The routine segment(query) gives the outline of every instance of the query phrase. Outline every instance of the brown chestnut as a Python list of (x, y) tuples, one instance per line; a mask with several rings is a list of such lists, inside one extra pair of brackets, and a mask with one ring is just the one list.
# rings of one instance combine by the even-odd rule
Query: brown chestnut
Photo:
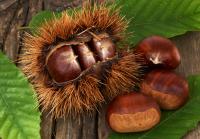
[(98, 37), (94, 38), (93, 37), (92, 44), (93, 49), (97, 56), (97, 58), (99, 61), (103, 61), (109, 58), (111, 58), (115, 56), (116, 52), (116, 47), (112, 40), (107, 33), (103, 33), (98, 35), (96, 36)]
[[(105, 60), (110, 59), (114, 57), (116, 53), (116, 46), (110, 36), (106, 33), (102, 33), (95, 35), (97, 34), (92, 33), (92, 36), (87, 34), (83, 34), (74, 38), (75, 39), (67, 42), (63, 42), (56, 45), (51, 49), (46, 57), (46, 61), (45, 65), (48, 72), (53, 81), (57, 83), (66, 83), (66, 82), (74, 80), (88, 72), (84, 72), (86, 70), (92, 67), (93, 65), (93, 70), (88, 70), (89, 73), (99, 74), (101, 70), (95, 67), (102, 67), (97, 65), (96, 63), (105, 62)], [(95, 71), (98, 70), (100, 71)]]
[(160, 106), (162, 109), (171, 110), (176, 109), (180, 107), (185, 104), (188, 99), (189, 95), (189, 93), (188, 82), (182, 77), (178, 75), (174, 72), (173, 71), (161, 70), (154, 70), (147, 74), (141, 85), (141, 92), (154, 98)]
[(72, 80), (78, 77), (81, 73), (81, 68), (77, 60), (77, 56), (75, 55), (71, 46), (65, 45), (63, 46), (58, 48), (52, 51), (51, 52), (47, 57), (46, 59), (46, 63), (47, 69), (52, 78), (58, 83), (62, 83), (67, 81)]
[(90, 67), (96, 63), (95, 57), (93, 53), (89, 48), (87, 44), (81, 43), (79, 45), (75, 46), (74, 47), (75, 52), (78, 56), (78, 60), (82, 69), (83, 70), (84, 70)]
[(143, 54), (145, 60), (147, 64), (151, 66), (153, 65), (157, 65), (161, 66), (165, 68), (171, 69), (175, 69), (180, 63), (180, 55), (178, 50), (175, 45), (169, 39), (158, 36), (153, 36), (146, 38), (138, 44), (137, 48), (136, 49), (137, 52)]
[(149, 129), (159, 123), (161, 115), (159, 107), (155, 100), (148, 96), (146, 96), (140, 93), (131, 92), (131, 93), (124, 95), (117, 96), (109, 105), (107, 111), (107, 118), (106, 116), (109, 125), (114, 131), (122, 133), (144, 131)]

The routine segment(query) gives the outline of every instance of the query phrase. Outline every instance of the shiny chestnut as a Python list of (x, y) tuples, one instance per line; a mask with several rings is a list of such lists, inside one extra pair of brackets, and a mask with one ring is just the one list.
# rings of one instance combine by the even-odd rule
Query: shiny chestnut
[(133, 92), (128, 94), (124, 95), (117, 96), (109, 105), (107, 111), (107, 121), (109, 125), (114, 131), (122, 133), (144, 131), (149, 129), (159, 123), (161, 115), (159, 107), (155, 100), (148, 96), (142, 95), (144, 94), (138, 93)]
[(83, 72), (99, 62), (103, 62), (114, 57), (116, 53), (116, 47), (113, 41), (109, 36), (107, 33), (102, 33), (94, 36), (88, 35), (90, 36), (86, 36), (89, 34), (84, 34), (84, 36), (78, 36), (75, 40), (67, 42), (63, 42), (55, 46), (49, 53), (46, 58), (46, 67), (51, 78), (57, 83), (64, 83), (75, 79), (82, 75)]
[(137, 52), (142, 54), (147, 64), (151, 66), (155, 66), (155, 65), (163, 67), (169, 69), (175, 69), (180, 63), (180, 54), (178, 50), (175, 45), (176, 44), (173, 44), (171, 40), (158, 36), (153, 36), (146, 38), (140, 42), (137, 46), (136, 50)]
[(95, 39), (95, 36), (92, 40), (91, 45), (92, 46), (94, 47), (92, 48), (94, 52), (96, 55), (96, 59), (100, 60), (98, 61), (103, 61), (107, 59), (111, 58), (115, 55), (116, 49), (116, 47), (113, 41), (109, 36), (107, 33), (103, 33), (98, 35), (97, 35)]
[(147, 74), (141, 85), (141, 92), (154, 98), (163, 110), (164, 109), (169, 110), (173, 110), (178, 108), (185, 104), (187, 102), (189, 95), (189, 90), (188, 83), (184, 78), (172, 71), (162, 70), (154, 70)]
[(49, 73), (55, 82), (61, 83), (66, 81), (71, 80), (77, 77), (81, 74), (81, 68), (76, 56), (71, 46), (69, 45), (62, 45), (62, 46), (53, 51), (47, 56), (46, 63), (47, 69)]

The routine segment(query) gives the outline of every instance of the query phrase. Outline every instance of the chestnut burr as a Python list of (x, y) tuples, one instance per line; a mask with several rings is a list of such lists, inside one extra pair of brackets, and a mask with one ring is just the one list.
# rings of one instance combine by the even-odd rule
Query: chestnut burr
[(101, 104), (104, 103), (118, 95), (126, 92), (138, 83), (142, 66), (137, 60), (140, 57), (131, 51), (126, 55), (120, 55), (118, 50), (117, 45), (125, 44), (129, 45), (125, 40), (127, 34), (126, 30), (128, 26), (128, 22), (119, 13), (119, 9), (114, 7), (113, 8), (107, 7), (107, 4), (98, 4), (88, 0), (80, 9), (78, 12), (76, 10), (69, 13), (65, 11), (61, 12), (59, 18), (53, 18), (43, 23), (37, 27), (38, 32), (34, 33), (28, 32), (24, 34), (23, 43), (24, 45), (23, 52), (19, 57), (19, 61), (22, 69), (33, 85), (36, 91), (42, 110), (49, 110), (53, 118), (69, 117), (73, 116), (78, 117), (84, 114), (91, 114), (98, 109)]

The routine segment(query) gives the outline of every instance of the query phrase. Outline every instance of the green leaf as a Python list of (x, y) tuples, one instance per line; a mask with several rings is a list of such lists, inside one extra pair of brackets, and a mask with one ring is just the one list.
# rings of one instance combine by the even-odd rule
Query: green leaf
[(49, 11), (42, 11), (38, 13), (34, 16), (33, 17), (29, 23), (29, 27), (32, 29), (36, 28), (40, 26), (41, 26), (41, 24), (45, 22), (45, 19), (47, 21), (53, 18), (53, 12)]
[(30, 28), (31, 32), (33, 33), (37, 33), (38, 26), (39, 28), (43, 23), (52, 19), (53, 19), (54, 16), (59, 18), (61, 15), (62, 14), (58, 12), (54, 12), (46, 10), (47, 11), (42, 11), (38, 13), (34, 16), (33, 17), (29, 23), (28, 28)]
[(32, 87), (29, 84), (27, 80), (24, 76), (14, 64), (9, 61), (7, 57), (5, 57), (0, 51), (0, 138), (5, 139), (40, 139), (40, 113), (38, 109), (37, 110), (38, 104), (37, 100), (36, 102), (36, 97)]
[(200, 120), (200, 109), (199, 111), (200, 103), (200, 75), (195, 75), (197, 76), (191, 76), (188, 78), (190, 89), (190, 98), (186, 105), (178, 110), (174, 111), (166, 111), (162, 112), (162, 117), (161, 121), (157, 126), (146, 132), (138, 133), (131, 133), (127, 134), (113, 133), (110, 134), (109, 139), (178, 139), (180, 138), (190, 130), (196, 127), (198, 123)]
[(128, 31), (133, 33), (134, 34), (130, 36), (130, 42), (131, 44), (135, 44), (139, 41), (148, 36), (154, 35), (158, 35), (166, 37), (172, 37), (183, 34), (188, 31), (193, 31), (200, 30), (200, 1), (198, 0), (143, 0), (116, 0), (117, 4), (117, 5), (122, 6), (121, 10), (121, 14), (125, 16), (130, 22), (129, 26)]

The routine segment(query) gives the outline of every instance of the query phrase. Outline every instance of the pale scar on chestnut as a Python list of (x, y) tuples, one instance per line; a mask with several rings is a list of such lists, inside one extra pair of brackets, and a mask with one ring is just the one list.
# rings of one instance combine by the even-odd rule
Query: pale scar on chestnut
[(139, 112), (134, 114), (111, 114), (109, 121), (110, 121), (110, 125), (115, 131), (123, 133), (134, 132), (138, 132), (147, 130), (151, 128), (157, 124), (160, 120), (160, 113), (154, 109), (152, 108), (150, 108), (150, 109), (143, 112)]

